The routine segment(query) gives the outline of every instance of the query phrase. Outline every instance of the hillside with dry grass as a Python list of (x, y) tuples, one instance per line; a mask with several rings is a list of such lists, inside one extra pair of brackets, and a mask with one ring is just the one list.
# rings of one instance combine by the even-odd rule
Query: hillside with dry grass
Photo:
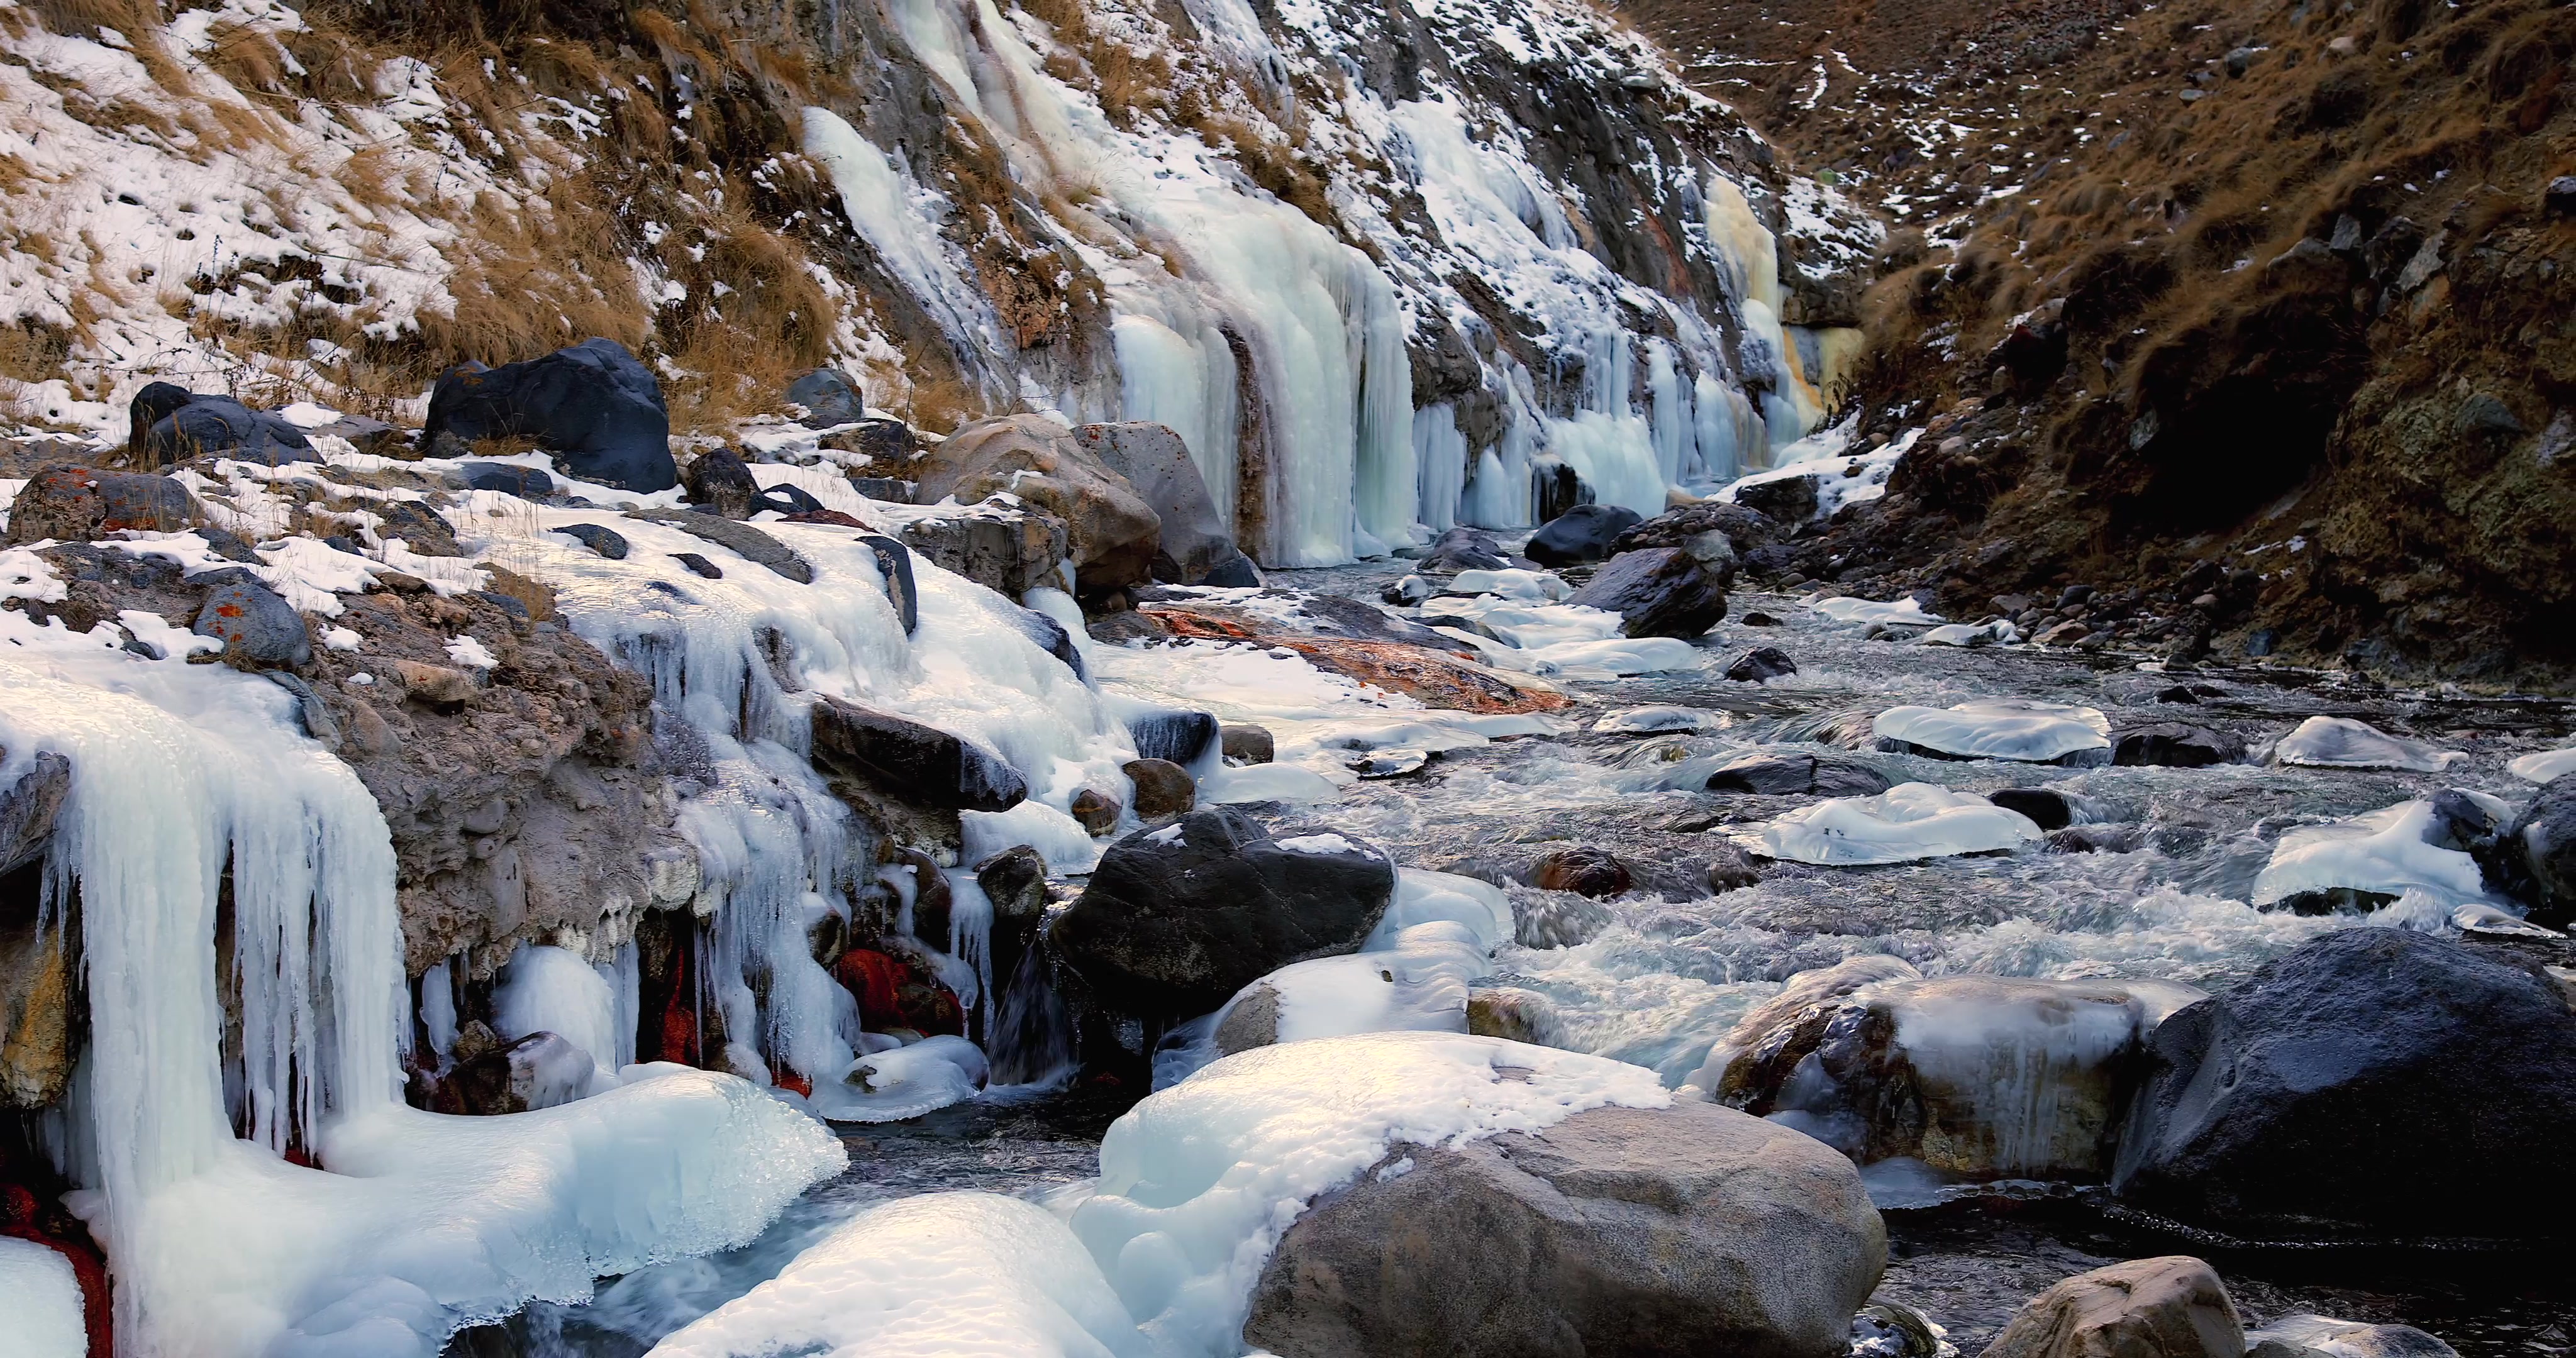
[(2068, 583), (2131, 588), (2190, 651), (2198, 640), (2400, 673), (2430, 671), (2488, 682), (2564, 679), (2576, 659), (2571, 394), (2576, 394), (2576, 228), (2550, 182), (2576, 168), (2576, 104), (2562, 84), (2576, 41), (2576, 12), (2532, 0), (2139, 4), (2086, 0), (1987, 7), (1855, 3), (1677, 6), (1644, 1), (1626, 8), (1689, 62), (1694, 76), (1895, 227), (1869, 299), (1870, 358), (1846, 405), (1868, 428), (1934, 421), (1887, 502), (1856, 511), (1803, 558), (1812, 574), (1933, 586), (1955, 611), (1992, 612), (1992, 595), (2051, 594)]

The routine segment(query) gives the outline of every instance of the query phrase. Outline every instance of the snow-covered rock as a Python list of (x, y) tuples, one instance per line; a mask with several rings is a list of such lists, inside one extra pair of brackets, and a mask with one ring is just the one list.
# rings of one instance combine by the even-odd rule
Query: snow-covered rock
[(2108, 762), (2112, 745), (2107, 717), (2093, 708), (2011, 699), (1969, 701), (1943, 710), (1911, 705), (1887, 709), (1872, 722), (1882, 749), (1908, 749), (1965, 759), (2006, 759), (2030, 762)]
[(1904, 782), (1876, 796), (1833, 798), (1777, 816), (1742, 840), (1748, 849), (1774, 858), (1832, 866), (1856, 866), (1907, 862), (1928, 858), (2013, 849), (2040, 841), (2044, 835), (2028, 818), (1995, 805), (1977, 794), (1949, 791), (1930, 784)]
[(2391, 768), (2422, 772), (2439, 772), (2468, 758), (2464, 753), (2445, 750), (2425, 742), (2389, 735), (2352, 718), (2318, 716), (2309, 718), (2273, 746), (2273, 757), (2278, 763), (2331, 768)]

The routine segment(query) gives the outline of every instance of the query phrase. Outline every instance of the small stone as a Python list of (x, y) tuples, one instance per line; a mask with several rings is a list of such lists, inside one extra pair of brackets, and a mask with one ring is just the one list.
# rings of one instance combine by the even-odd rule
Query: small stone
[(1135, 785), (1134, 806), (1140, 820), (1151, 821), (1185, 813), (1194, 808), (1196, 799), (1195, 785), (1187, 770), (1175, 763), (1161, 759), (1141, 758), (1126, 763), (1122, 769)]
[(1750, 627), (1776, 627), (1782, 625), (1779, 619), (1767, 613), (1758, 611), (1745, 614), (1739, 621), (1740, 625)]
[(1469, 992), (1466, 1015), (1467, 1031), (1472, 1035), (1498, 1038), (1541, 1046), (1560, 1031), (1560, 1022), (1552, 1004), (1543, 994), (1514, 987), (1478, 987)]
[(719, 580), (724, 578), (724, 571), (701, 554), (684, 552), (672, 554), (673, 559), (681, 563), (684, 567), (700, 577), (711, 580)]
[(481, 461), (464, 462), (458, 470), (467, 489), (499, 492), (530, 500), (543, 502), (555, 492), (554, 479), (544, 470), (510, 464)]
[(578, 523), (555, 530), (578, 541), (601, 557), (610, 560), (624, 560), (628, 554), (629, 548), (626, 538), (600, 524)]
[(1987, 794), (1988, 800), (1997, 806), (2020, 814), (2031, 820), (2043, 831), (2062, 829), (2072, 822), (2073, 806), (2064, 794), (2045, 788), (2006, 788)]
[(1272, 762), (1275, 757), (1275, 742), (1271, 731), (1257, 725), (1228, 723), (1220, 727), (1223, 759), (1232, 764), (1263, 764)]
[(460, 706), (473, 698), (479, 690), (479, 686), (471, 675), (461, 669), (396, 658), (383, 667), (402, 684), (407, 697), (436, 706)]
[(1764, 646), (1754, 649), (1739, 657), (1728, 666), (1723, 677), (1731, 681), (1760, 683), (1770, 679), (1797, 675), (1798, 668), (1794, 660), (1785, 652), (1775, 647)]
[(226, 577), (209, 592), (191, 627), (195, 634), (217, 638), (225, 643), (225, 658), (254, 668), (304, 665), (312, 659), (310, 639), (300, 615), (282, 597), (244, 569), (231, 568), (217, 574)]
[(2175, 685), (2158, 691), (2155, 697), (2158, 703), (2199, 704), (2200, 698), (2189, 685)]
[(2090, 634), (2090, 629), (2083, 623), (2071, 620), (2053, 625), (2040, 633), (2035, 639), (2038, 645), (2058, 647), (2071, 646), (2086, 639)]
[(1565, 891), (1592, 898), (1618, 896), (1632, 887), (1632, 876), (1627, 866), (1608, 852), (1591, 846), (1572, 846), (1550, 851), (1540, 856), (1533, 864), (1530, 875), (1531, 884), (1545, 890)]
[(1731, 845), (1721, 845), (1713, 849), (1705, 870), (1705, 882), (1711, 894), (1722, 894), (1728, 891), (1754, 886), (1761, 880), (1760, 875), (1742, 851)]
[(1095, 789), (1085, 788), (1074, 797), (1069, 807), (1070, 814), (1085, 827), (1085, 831), (1096, 838), (1114, 830), (1123, 808), (1118, 800)]

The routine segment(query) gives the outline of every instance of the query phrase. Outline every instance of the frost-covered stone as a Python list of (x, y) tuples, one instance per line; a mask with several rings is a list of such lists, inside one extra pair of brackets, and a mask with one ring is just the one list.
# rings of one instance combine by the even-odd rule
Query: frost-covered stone
[(2464, 753), (2444, 750), (2428, 743), (2389, 735), (2365, 723), (2349, 718), (2319, 716), (2309, 718), (2274, 746), (2273, 757), (2278, 763), (2337, 768), (2389, 768), (2436, 773), (2468, 758)]
[(1808, 1138), (1730, 1110), (1690, 1102), (1667, 1109), (1602, 1108), (1578, 1113), (1551, 1127), (1453, 1145), (1402, 1144), (1346, 1188), (1323, 1199), (1290, 1226), (1263, 1269), (1244, 1328), (1244, 1341), (1286, 1358), (1391, 1358), (1428, 1353), (1731, 1353), (1777, 1358), (1825, 1358), (1842, 1353), (1852, 1315), (1876, 1285), (1885, 1263), (1885, 1230), (1850, 1164)]
[(576, 478), (642, 493), (658, 492), (678, 484), (677, 470), (669, 448), (669, 418), (657, 377), (620, 344), (604, 338), (594, 338), (541, 357), (490, 368), (472, 362), (442, 374), (432, 392), (423, 435), (425, 444), (444, 434), (463, 440), (527, 438), (554, 454), (557, 467)]
[(2092, 708), (2014, 699), (1991, 699), (1962, 703), (1946, 709), (1904, 705), (1886, 710), (1875, 719), (1872, 728), (1881, 748), (1965, 759), (2005, 759), (2029, 762), (2106, 763), (2112, 751), (2109, 723), (2102, 713)]
[(715, 515), (690, 511), (633, 511), (628, 517), (668, 526), (705, 541), (714, 543), (793, 582), (811, 584), (815, 577), (812, 565), (776, 538), (754, 526)]
[(2411, 930), (2368, 928), (2331, 932), (2268, 964), (2237, 986), (2167, 1018), (2148, 1043), (2148, 1078), (2122, 1134), (2112, 1186), (2123, 1201), (2242, 1237), (2298, 1238), (2546, 1237), (2561, 1230), (2554, 1214), (2532, 1210), (2527, 1186), (2576, 1173), (2576, 1146), (2564, 1133), (2576, 1120), (2576, 1013), (2561, 987), (2536, 973)]
[(2060, 1281), (2025, 1305), (1984, 1353), (1983, 1358), (2243, 1358), (2248, 1337), (2233, 1302), (2214, 1270), (2203, 1261), (2183, 1255), (2126, 1261)]
[(2289, 908), (2304, 914), (2327, 913), (2339, 907), (2366, 911), (2412, 892), (2426, 893), (2446, 907), (2485, 899), (2483, 870), (2470, 853), (2450, 842), (2454, 823), (2439, 815), (2432, 800), (2414, 800), (2348, 819), (2285, 832), (2251, 888), (2251, 902), (2261, 908)]
[(1975, 794), (1953, 792), (1925, 783), (1904, 783), (1875, 796), (1833, 799), (1785, 813), (1753, 832), (1746, 847), (1770, 857), (1833, 866), (1861, 866), (2013, 849), (2042, 840), (2042, 831), (2026, 817)]
[(1165, 761), (1187, 767), (1203, 757), (1211, 741), (1221, 740), (1221, 723), (1210, 713), (1174, 708), (1150, 708), (1132, 712), (1125, 719), (1140, 758)]

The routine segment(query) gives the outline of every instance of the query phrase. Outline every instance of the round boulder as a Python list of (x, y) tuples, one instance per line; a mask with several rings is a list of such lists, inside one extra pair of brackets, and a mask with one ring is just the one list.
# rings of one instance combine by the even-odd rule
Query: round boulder
[(1597, 504), (1579, 504), (1544, 524), (1531, 538), (1524, 553), (1531, 560), (1547, 566), (1569, 565), (1608, 559), (1612, 554), (1612, 543), (1625, 531), (1641, 522), (1641, 516), (1631, 509)]

